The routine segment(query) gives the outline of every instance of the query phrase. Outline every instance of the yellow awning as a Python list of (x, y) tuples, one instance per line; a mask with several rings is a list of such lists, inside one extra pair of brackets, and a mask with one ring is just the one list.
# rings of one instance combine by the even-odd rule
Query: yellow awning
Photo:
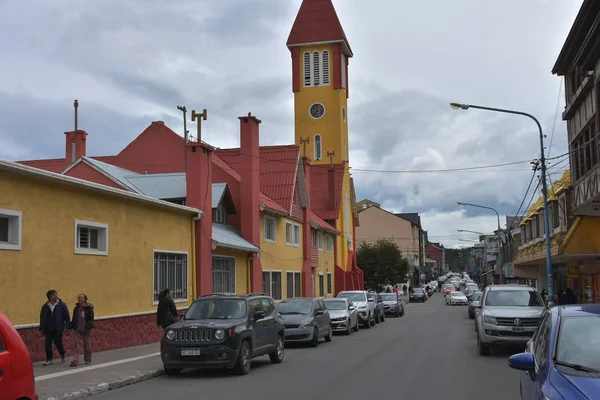
[(600, 217), (583, 216), (577, 218), (569, 230), (561, 246), (560, 253), (565, 255), (600, 254)]
[[(558, 196), (563, 192), (569, 189), (571, 185), (571, 179), (570, 170), (566, 169), (560, 179), (555, 182), (554, 183), (551, 188), (548, 189), (548, 201), (558, 201)], [(526, 213), (520, 224), (520, 227), (524, 225), (534, 216), (539, 214), (544, 207), (543, 201), (543, 197), (541, 195), (537, 200), (529, 209)]]

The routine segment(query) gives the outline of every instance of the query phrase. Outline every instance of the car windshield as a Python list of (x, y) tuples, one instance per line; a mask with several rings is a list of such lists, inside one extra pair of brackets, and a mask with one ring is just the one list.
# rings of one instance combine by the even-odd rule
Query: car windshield
[(397, 299), (397, 298), (396, 294), (384, 293), (380, 295), (382, 296), (383, 301), (396, 301)]
[(277, 307), (278, 312), (283, 315), (307, 315), (312, 312), (313, 304), (313, 300), (297, 300), (293, 301), (281, 301)]
[(246, 301), (242, 299), (225, 299), (221, 298), (215, 299), (208, 298), (195, 301), (189, 308), (185, 314), (184, 319), (187, 320), (212, 319), (240, 319), (246, 317), (247, 309)]
[(481, 297), (482, 293), (483, 292), (475, 292), (473, 295), (473, 301), (479, 301)]
[(557, 342), (556, 355), (557, 365), (559, 362), (600, 370), (600, 318), (596, 317), (567, 317), (562, 320)]
[(488, 292), (485, 299), (485, 306), (505, 306), (528, 307), (543, 307), (544, 305), (543, 301), (537, 291), (531, 290), (493, 290)]
[(459, 297), (464, 296), (464, 294), (460, 292), (452, 292), (451, 295), (453, 297)]
[(342, 300), (327, 300), (325, 302), (327, 309), (332, 310), (345, 310), (347, 309), (347, 305), (346, 301)]
[(347, 292), (345, 293), (339, 293), (337, 297), (344, 298), (346, 298), (354, 302), (364, 302), (368, 301), (364, 293), (353, 293)]
[(412, 293), (418, 294), (422, 294), (423, 293), (423, 289), (419, 288), (413, 288), (412, 291)]

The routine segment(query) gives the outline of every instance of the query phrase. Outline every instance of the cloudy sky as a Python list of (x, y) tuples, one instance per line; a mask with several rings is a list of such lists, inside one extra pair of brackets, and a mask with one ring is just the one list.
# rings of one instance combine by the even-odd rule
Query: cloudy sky
[[(496, 217), (485, 210), (457, 207), (457, 200), (496, 207), (502, 215), (516, 213), (533, 172), (528, 163), (479, 170), (431, 173), (414, 171), (465, 168), (529, 160), (540, 156), (536, 127), (529, 119), (480, 111), (453, 111), (447, 104), (452, 101), (523, 110), (538, 116), (545, 130), (551, 158), (566, 153), (566, 128), (560, 117), (563, 107), (561, 80), (550, 71), (583, 0), (527, 0), (480, 1), (472, 0), (401, 2), (394, 0), (333, 0), (355, 55), (350, 64), (350, 98), (349, 110), (351, 162), (359, 199), (370, 198), (393, 212), (419, 212), (432, 241), (440, 241), (449, 247), (464, 243), (458, 238), (473, 239), (472, 235), (457, 234), (457, 228), (487, 232), (495, 229)], [(88, 132), (88, 155), (109, 155), (117, 153), (153, 120), (163, 120), (176, 131), (182, 131), (177, 105), (210, 110), (203, 131), (208, 142), (221, 148), (239, 146), (237, 117), (251, 111), (261, 119), (261, 145), (284, 144), (293, 142), (293, 107), (290, 56), (285, 43), (301, 0), (136, 0), (118, 1), (32, 0), (25, 2), (3, 2), (0, 6), (0, 46), (3, 56), (0, 65), (0, 159), (15, 160), (64, 156), (64, 131), (73, 129), (72, 100), (80, 99), (80, 127)], [(565, 158), (554, 161), (551, 171), (554, 180), (567, 165)]]

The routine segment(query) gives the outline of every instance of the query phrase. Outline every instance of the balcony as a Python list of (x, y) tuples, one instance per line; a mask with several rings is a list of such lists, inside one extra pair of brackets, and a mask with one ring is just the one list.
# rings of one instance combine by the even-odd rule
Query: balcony
[(597, 165), (590, 171), (573, 186), (573, 205), (575, 214), (579, 215), (600, 216), (599, 205), (600, 207), (600, 165)]

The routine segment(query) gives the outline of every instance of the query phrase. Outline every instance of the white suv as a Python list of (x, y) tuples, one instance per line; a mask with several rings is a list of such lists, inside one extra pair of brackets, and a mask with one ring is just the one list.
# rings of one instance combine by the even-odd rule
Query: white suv
[(370, 327), (375, 325), (375, 304), (373, 299), (369, 299), (367, 291), (358, 290), (356, 291), (342, 291), (336, 296), (340, 298), (345, 298), (351, 300), (354, 305), (358, 308), (358, 321), (364, 328), (369, 329)]

